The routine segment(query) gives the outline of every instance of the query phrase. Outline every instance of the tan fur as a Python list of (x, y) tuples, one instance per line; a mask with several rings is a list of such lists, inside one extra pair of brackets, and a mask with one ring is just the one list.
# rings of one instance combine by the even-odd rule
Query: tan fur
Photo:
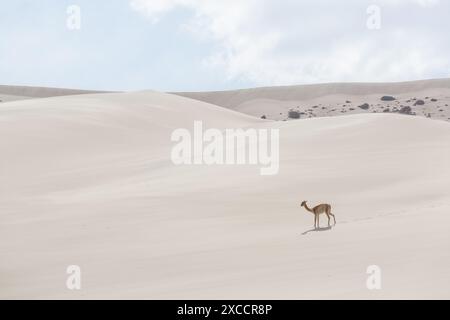
[[(306, 201), (301, 202), (301, 206), (305, 207), (306, 210), (314, 214), (314, 228), (318, 228), (320, 227), (319, 224), (319, 215), (324, 213), (327, 215), (328, 221), (328, 226), (330, 226), (330, 216), (332, 216), (334, 220), (334, 224), (336, 224), (336, 220), (334, 214), (331, 213), (331, 205), (327, 204), (320, 204), (312, 208), (312, 209), (307, 206)], [(316, 220), (317, 222), (317, 227), (316, 226)]]

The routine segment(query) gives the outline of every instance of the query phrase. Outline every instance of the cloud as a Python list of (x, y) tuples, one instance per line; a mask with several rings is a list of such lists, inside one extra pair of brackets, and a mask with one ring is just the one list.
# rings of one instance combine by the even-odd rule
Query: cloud
[(439, 4), (440, 2), (440, 0), (415, 0), (415, 2), (422, 6), (427, 7), (435, 6)]
[[(191, 10), (191, 18), (183, 23), (184, 30), (215, 43), (217, 50), (204, 59), (204, 67), (220, 70), (228, 79), (249, 81), (257, 85), (270, 85), (338, 81), (391, 81), (415, 79), (450, 74), (450, 65), (448, 61), (449, 47), (444, 31), (426, 22), (434, 20), (436, 15), (442, 15), (438, 0), (378, 0), (371, 1), (349, 0), (344, 4), (331, 0), (300, 1), (292, 0), (233, 0), (221, 1), (199, 0), (131, 0), (132, 8), (147, 15), (153, 23), (179, 8)], [(368, 16), (367, 7), (374, 4), (382, 9), (380, 30), (368, 30), (366, 22)], [(424, 13), (425, 6), (434, 12)], [(415, 22), (414, 17), (420, 17), (423, 21)]]
[(416, 4), (423, 7), (432, 7), (437, 5), (440, 4), (440, 0), (382, 0), (382, 3), (386, 5), (409, 5)]
[(189, 4), (181, 0), (153, 0), (149, 1), (143, 0), (132, 0), (130, 4), (133, 9), (137, 11), (145, 12), (151, 19), (153, 23), (157, 23), (161, 15), (173, 9), (178, 6)]

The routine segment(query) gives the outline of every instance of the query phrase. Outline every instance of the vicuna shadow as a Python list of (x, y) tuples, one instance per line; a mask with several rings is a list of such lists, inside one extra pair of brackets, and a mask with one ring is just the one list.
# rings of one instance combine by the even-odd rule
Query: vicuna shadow
[(324, 227), (314, 228), (306, 231), (301, 234), (304, 235), (305, 235), (311, 232), (318, 232), (331, 230), (334, 227), (332, 226), (327, 226), (329, 227)]

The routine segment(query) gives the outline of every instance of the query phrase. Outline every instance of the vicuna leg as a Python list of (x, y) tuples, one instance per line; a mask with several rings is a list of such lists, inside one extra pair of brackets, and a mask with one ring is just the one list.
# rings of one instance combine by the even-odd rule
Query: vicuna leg
[(330, 216), (327, 212), (328, 224), (329, 227), (330, 225)]
[(331, 206), (328, 206), (326, 211), (326, 215), (327, 214), (329, 219), (330, 219), (329, 217), (330, 215), (333, 216), (334, 224), (336, 224), (336, 220), (334, 214), (331, 213)]
[(336, 223), (335, 215), (330, 212), (329, 214), (333, 217), (334, 223), (335, 225)]
[(317, 216), (317, 228), (320, 228), (319, 214), (315, 215)]

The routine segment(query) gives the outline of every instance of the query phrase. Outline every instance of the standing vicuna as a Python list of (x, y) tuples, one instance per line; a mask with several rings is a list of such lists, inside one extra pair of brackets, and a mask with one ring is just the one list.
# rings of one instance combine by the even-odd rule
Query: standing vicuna
[[(330, 226), (330, 216), (332, 216), (334, 220), (334, 224), (336, 224), (336, 220), (334, 214), (331, 213), (331, 205), (327, 204), (320, 204), (312, 208), (312, 209), (307, 206), (306, 201), (301, 202), (301, 206), (305, 207), (306, 210), (314, 214), (314, 228), (318, 228), (320, 227), (319, 224), (319, 215), (324, 213), (327, 215), (328, 219), (328, 226)], [(317, 222), (317, 227), (316, 226), (316, 220)]]

